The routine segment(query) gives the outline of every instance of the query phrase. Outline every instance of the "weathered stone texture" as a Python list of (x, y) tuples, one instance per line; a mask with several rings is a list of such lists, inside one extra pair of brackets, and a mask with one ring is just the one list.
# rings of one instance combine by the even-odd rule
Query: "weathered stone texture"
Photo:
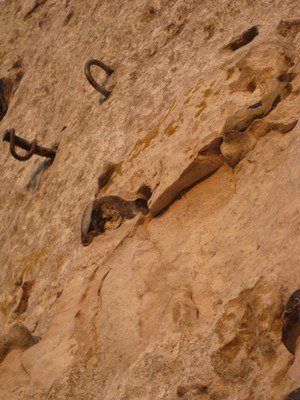
[[(300, 205), (300, 127), (300, 13), (298, 0), (265, 1), (157, 0), (150, 1), (78, 0), (1, 0), (0, 5), (0, 124), (1, 132), (14, 127), (18, 135), (47, 147), (59, 144), (54, 163), (45, 169), (37, 155), (21, 163), (10, 156), (8, 143), (3, 142), (1, 148), (1, 250), (0, 337), (16, 324), (26, 325), (29, 333), (41, 337), (40, 341), (28, 349), (21, 346), (11, 347), (0, 364), (0, 399), (159, 400), (199, 400), (279, 400), (300, 386), (298, 364), (281, 343), (281, 314), (289, 295), (300, 286)], [(134, 208), (133, 219), (119, 218), (85, 247), (81, 244), (81, 221), (87, 205), (103, 196), (117, 196)], [(99, 105), (99, 95), (86, 80), (82, 67), (89, 58), (99, 59), (115, 69), (104, 85), (112, 94)], [(149, 214), (135, 207), (134, 200), (148, 200)], [(92, 66), (94, 77), (101, 83), (105, 72)], [(106, 176), (103, 169), (107, 163), (115, 164)], [(89, 221), (85, 218), (84, 230), (88, 233)]]

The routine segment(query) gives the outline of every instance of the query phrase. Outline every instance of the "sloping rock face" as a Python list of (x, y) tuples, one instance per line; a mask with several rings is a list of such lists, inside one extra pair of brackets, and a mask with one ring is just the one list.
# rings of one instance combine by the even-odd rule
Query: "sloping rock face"
[[(0, 399), (160, 400), (195, 399), (267, 400), (281, 399), (300, 385), (300, 377), (291, 373), (294, 358), (281, 343), (281, 314), (289, 295), (299, 287), (300, 179), (299, 149), (300, 145), (300, 13), (298, 0), (267, 1), (229, 0), (214, 2), (207, 0), (100, 1), (2, 0), (0, 4), (0, 29), (2, 40), (0, 51), (0, 134), (12, 127), (21, 138), (49, 148), (59, 145), (53, 163), (45, 163), (36, 155), (23, 162), (12, 158), (7, 141), (1, 144), (1, 190)], [(115, 70), (108, 78), (100, 68), (91, 67), (94, 78), (112, 94), (103, 102), (84, 76), (84, 63), (91, 58), (100, 60)], [(115, 206), (112, 199), (116, 199), (127, 211)], [(82, 246), (82, 230), (87, 239)]]

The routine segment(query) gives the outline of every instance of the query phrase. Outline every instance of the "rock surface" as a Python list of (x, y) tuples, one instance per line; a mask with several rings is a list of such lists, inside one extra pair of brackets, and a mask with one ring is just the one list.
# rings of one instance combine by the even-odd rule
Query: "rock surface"
[[(4, 399), (156, 400), (195, 399), (265, 400), (280, 399), (300, 386), (291, 370), (294, 358), (281, 343), (281, 317), (284, 306), (291, 293), (300, 287), (299, 267), (300, 257), (300, 169), (299, 158), (300, 136), (300, 13), (298, 0), (267, 1), (227, 0), (217, 2), (193, 0), (108, 1), (1, 0), (0, 5), (0, 29), (2, 40), (0, 51), (0, 132), (14, 127), (17, 135), (49, 148), (58, 143), (55, 161), (45, 169), (41, 158), (34, 156), (25, 162), (19, 162), (10, 155), (8, 142), (1, 145), (1, 251), (0, 336), (17, 324), (25, 325), (32, 334), (43, 339), (28, 349), (13, 348), (0, 363), (0, 397)], [(141, 187), (150, 195), (148, 216), (140, 213), (98, 236), (85, 248), (81, 243), (81, 222), (84, 210), (97, 196), (118, 196), (127, 201), (135, 200)], [(99, 95), (85, 79), (83, 68), (89, 58), (99, 59), (115, 70), (103, 85), (112, 93), (99, 105)], [(97, 182), (108, 162), (116, 165), (104, 188), (98, 194)], [(91, 67), (95, 78), (100, 83), (106, 78), (102, 69)]]

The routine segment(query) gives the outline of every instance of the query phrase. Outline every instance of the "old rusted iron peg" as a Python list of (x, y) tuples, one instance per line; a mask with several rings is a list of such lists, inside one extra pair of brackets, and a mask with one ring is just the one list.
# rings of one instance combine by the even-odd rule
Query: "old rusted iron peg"
[[(43, 147), (38, 145), (36, 139), (30, 142), (15, 135), (15, 128), (10, 128), (5, 131), (3, 137), (3, 141), (6, 141), (10, 143), (10, 151), (13, 157), (20, 161), (25, 161), (31, 158), (33, 154), (43, 157), (46, 157), (54, 160), (55, 154), (56, 156), (57, 145), (53, 146), (51, 149)], [(24, 156), (18, 155), (15, 149), (16, 146), (22, 148), (28, 152)]]
[(102, 62), (98, 60), (94, 59), (90, 59), (85, 63), (84, 70), (85, 75), (88, 81), (97, 91), (101, 93), (103, 97), (100, 97), (100, 102), (102, 102), (108, 98), (111, 93), (112, 92), (105, 89), (105, 88), (97, 83), (93, 77), (90, 69), (92, 65), (95, 65), (99, 67), (105, 71), (107, 75), (107, 77), (111, 75), (113, 72), (113, 68), (112, 70), (109, 66)]

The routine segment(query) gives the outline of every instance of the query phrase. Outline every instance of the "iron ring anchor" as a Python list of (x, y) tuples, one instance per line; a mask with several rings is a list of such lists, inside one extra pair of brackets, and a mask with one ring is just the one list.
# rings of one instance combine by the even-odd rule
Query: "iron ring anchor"
[(109, 91), (102, 86), (97, 83), (93, 77), (90, 69), (92, 65), (95, 65), (99, 67), (105, 71), (107, 75), (107, 77), (111, 75), (114, 71), (114, 70), (104, 63), (98, 60), (94, 59), (90, 59), (85, 63), (84, 68), (84, 72), (87, 79), (90, 84), (99, 92), (104, 96), (103, 100), (100, 97), (100, 101), (106, 100), (109, 96), (111, 93), (111, 91)]
[[(6, 141), (10, 143), (10, 149), (11, 155), (15, 158), (20, 161), (25, 161), (31, 158), (33, 154), (43, 157), (51, 158), (53, 161), (56, 154), (57, 145), (51, 149), (43, 147), (38, 145), (36, 139), (30, 142), (22, 138), (15, 135), (15, 128), (10, 128), (5, 131), (3, 135), (3, 141)], [(17, 153), (15, 148), (16, 146), (21, 148), (27, 151), (27, 155), (21, 156)]]

